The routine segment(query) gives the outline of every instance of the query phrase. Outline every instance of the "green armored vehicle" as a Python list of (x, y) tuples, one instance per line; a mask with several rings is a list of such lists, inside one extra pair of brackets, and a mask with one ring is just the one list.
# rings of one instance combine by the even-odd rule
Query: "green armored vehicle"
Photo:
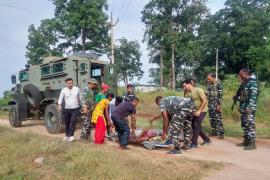
[(95, 78), (100, 83), (105, 82), (111, 86), (111, 92), (116, 93), (117, 84), (116, 80), (116, 76), (113, 65), (107, 63), (107, 62), (99, 60), (94, 54), (87, 54), (79, 53), (68, 57), (50, 57), (44, 58), (42, 64), (30, 66), (19, 72), (19, 83), (16, 82), (16, 76), (12, 74), (12, 83), (16, 85), (12, 90), (12, 96), (13, 100), (8, 103), (9, 107), (9, 122), (12, 127), (19, 127), (23, 124), (21, 122), (31, 118), (34, 119), (43, 119), (49, 133), (53, 134), (62, 132), (63, 125), (61, 113), (57, 111), (57, 101), (61, 90), (65, 85), (65, 80), (70, 77), (74, 80), (74, 85), (83, 88), (87, 86), (87, 83), (90, 78)]

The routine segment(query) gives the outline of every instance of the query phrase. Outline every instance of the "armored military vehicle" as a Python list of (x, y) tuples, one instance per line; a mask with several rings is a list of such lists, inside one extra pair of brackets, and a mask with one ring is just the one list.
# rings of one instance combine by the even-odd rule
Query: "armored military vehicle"
[(105, 82), (111, 86), (111, 91), (116, 94), (116, 87), (117, 85), (113, 65), (107, 63), (107, 62), (99, 60), (94, 54), (86, 54), (78, 53), (65, 58), (61, 57), (50, 57), (44, 58), (42, 64), (29, 66), (19, 72), (18, 78), (20, 82), (16, 83), (16, 76), (12, 74), (12, 83), (16, 85), (12, 90), (12, 96), (13, 100), (8, 103), (9, 107), (9, 122), (12, 127), (20, 127), (23, 121), (31, 118), (34, 119), (43, 119), (49, 133), (55, 134), (61, 132), (63, 128), (61, 113), (57, 111), (57, 101), (61, 90), (65, 85), (65, 80), (68, 78), (72, 78), (76, 86), (83, 88), (87, 86), (87, 83), (90, 78), (95, 78), (100, 83)]

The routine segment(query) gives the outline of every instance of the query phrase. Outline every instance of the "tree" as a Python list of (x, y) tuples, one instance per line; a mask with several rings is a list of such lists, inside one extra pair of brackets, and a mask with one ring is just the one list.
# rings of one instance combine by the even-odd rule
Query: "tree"
[(207, 14), (206, 1), (204, 0), (151, 0), (144, 8), (142, 12), (143, 15), (142, 20), (146, 25), (146, 29), (145, 33), (144, 40), (148, 42), (148, 48), (153, 52), (149, 54), (156, 54), (157, 51), (162, 52), (162, 61), (164, 58), (164, 71), (160, 73), (164, 73), (169, 72), (168, 76), (170, 80), (168, 84), (169, 88), (174, 90), (176, 85), (177, 77), (182, 77), (177, 75), (177, 69), (182, 68), (182, 65), (188, 61), (190, 65), (196, 60), (195, 58), (199, 57), (199, 53), (188, 53), (186, 47), (192, 48), (192, 51), (197, 52), (201, 52), (196, 49), (200, 47), (196, 39), (198, 29), (203, 18)]
[(51, 19), (46, 19), (41, 21), (41, 25), (36, 29), (34, 25), (30, 25), (28, 29), (29, 34), (28, 37), (28, 42), (26, 55), (29, 64), (40, 64), (42, 60), (45, 56), (53, 55), (60, 56), (64, 53), (76, 52), (80, 51), (84, 52), (89, 51), (93, 51), (98, 55), (107, 51), (109, 41), (108, 34), (109, 27), (107, 23), (108, 18), (105, 12), (107, 9), (107, 0), (51, 0), (55, 6), (55, 17)]
[(62, 56), (62, 52), (57, 48), (58, 39), (57, 38), (57, 33), (55, 27), (55, 21), (52, 19), (46, 19), (41, 21), (41, 24), (37, 29), (33, 24), (29, 26), (28, 31), (29, 32), (28, 39), (28, 43), (26, 49), (27, 49), (26, 54), (26, 56), (28, 60), (28, 64), (33, 64), (31, 65), (39, 64), (41, 63), (43, 58), (50, 55), (61, 56)]
[(254, 61), (258, 61), (266, 55), (261, 54), (257, 59), (254, 54), (259, 55), (262, 51), (267, 42), (267, 36), (269, 33), (270, 17), (269, 15), (270, 11), (269, 0), (227, 0), (225, 3), (225, 7), (213, 15), (208, 17), (199, 31), (200, 40), (205, 42), (203, 46), (205, 54), (203, 57), (205, 64), (202, 66), (214, 66), (215, 60), (215, 49), (219, 47), (219, 56), (223, 66), (223, 73), (229, 74), (234, 73), (238, 73), (239, 69), (243, 68), (247, 68), (254, 72), (259, 66), (254, 64)]
[(107, 9), (107, 0), (52, 0), (54, 5), (56, 6), (55, 11), (55, 19), (57, 23), (57, 29), (59, 33), (59, 38), (61, 39), (61, 43), (58, 45), (63, 49), (70, 49), (74, 52), (79, 51), (85, 52), (91, 50), (99, 53), (104, 52), (104, 48), (108, 46), (109, 41), (108, 34), (109, 27), (107, 23), (108, 17), (105, 12)]
[(143, 72), (141, 68), (142, 65), (141, 60), (141, 55), (139, 43), (136, 41), (129, 41), (125, 38), (121, 38), (118, 45), (116, 45), (115, 50), (115, 62), (117, 69), (118, 78), (124, 81), (126, 86), (127, 85), (129, 80), (130, 82), (135, 77), (142, 78), (143, 74)]

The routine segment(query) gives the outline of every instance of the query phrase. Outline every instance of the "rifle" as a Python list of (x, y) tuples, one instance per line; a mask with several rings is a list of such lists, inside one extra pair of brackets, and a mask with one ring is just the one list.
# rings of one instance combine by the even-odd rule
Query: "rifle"
[(237, 96), (234, 96), (233, 99), (233, 104), (231, 108), (232, 112), (233, 110), (235, 105), (237, 105)]

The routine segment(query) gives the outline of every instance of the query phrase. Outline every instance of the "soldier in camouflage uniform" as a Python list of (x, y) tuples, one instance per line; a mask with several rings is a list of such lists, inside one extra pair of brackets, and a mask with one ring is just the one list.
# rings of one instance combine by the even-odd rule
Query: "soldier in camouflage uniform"
[(208, 83), (207, 89), (208, 105), (209, 119), (212, 130), (212, 135), (214, 136), (219, 135), (217, 136), (221, 139), (224, 139), (224, 133), (222, 117), (221, 111), (221, 107), (223, 92), (223, 86), (221, 81), (215, 78), (215, 74), (214, 73), (210, 73), (207, 77)]
[(245, 150), (249, 150), (256, 149), (255, 138), (256, 140), (255, 129), (255, 121), (256, 103), (257, 99), (258, 91), (257, 83), (255, 78), (251, 78), (248, 71), (249, 70), (243, 69), (239, 71), (239, 76), (241, 79), (242, 83), (239, 89), (237, 94), (234, 98), (234, 99), (238, 99), (240, 102), (241, 125), (242, 129), (243, 127), (244, 134), (243, 138), (244, 138), (243, 142), (236, 145), (239, 146), (244, 147)]
[(82, 94), (83, 98), (82, 99), (81, 105), (82, 103), (82, 111), (81, 115), (82, 123), (82, 129), (81, 133), (80, 138), (86, 140), (90, 138), (91, 132), (91, 121), (92, 113), (94, 109), (96, 103), (95, 102), (95, 92), (97, 88), (98, 84), (98, 83), (95, 78), (91, 78), (88, 83), (88, 85), (87, 87), (83, 89)]
[[(180, 145), (181, 135), (182, 137), (183, 135), (185, 144), (190, 144), (191, 128), (192, 115), (195, 110), (195, 105), (192, 99), (191, 98), (187, 98), (174, 96), (164, 97), (164, 98), (160, 96), (156, 97), (156, 102), (159, 107), (162, 114), (163, 120), (163, 131), (162, 140), (166, 139), (167, 130), (169, 125), (169, 129), (170, 139), (172, 139), (174, 146), (174, 150), (168, 152), (168, 154), (181, 154)], [(171, 120), (169, 120), (168, 115), (172, 116), (171, 117)]]
[(129, 102), (132, 100), (130, 99), (134, 99), (136, 96), (133, 90), (133, 85), (132, 84), (128, 84), (127, 87), (127, 92), (123, 94), (123, 99), (125, 102)]

